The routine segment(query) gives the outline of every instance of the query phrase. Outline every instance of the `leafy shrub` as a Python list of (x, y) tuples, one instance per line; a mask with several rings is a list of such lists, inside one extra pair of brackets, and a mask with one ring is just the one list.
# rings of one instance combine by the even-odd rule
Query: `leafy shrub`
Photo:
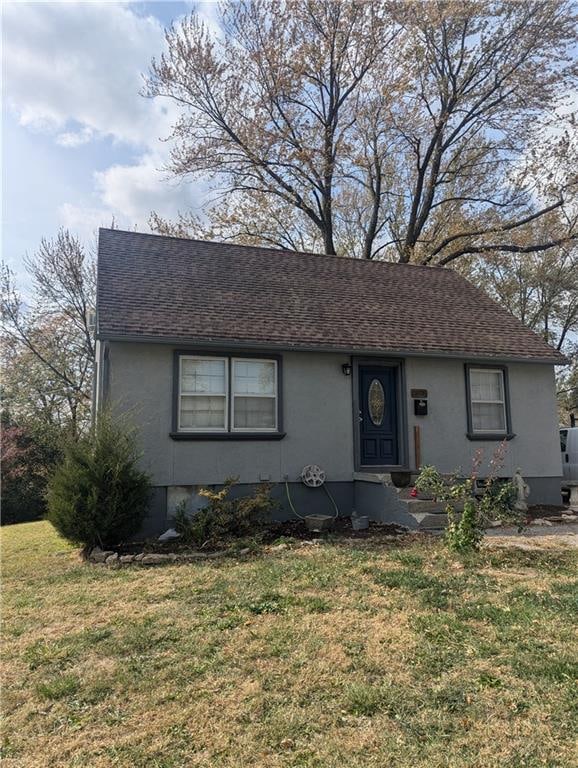
[(485, 487), (479, 502), (481, 515), (487, 521), (494, 520), (498, 520), (504, 523), (515, 525), (522, 529), (524, 521), (524, 515), (515, 509), (515, 503), (517, 499), (517, 492), (515, 487), (512, 482), (507, 482), (495, 480)]
[(115, 545), (137, 532), (143, 519), (149, 498), (150, 489), (148, 476), (138, 468), (138, 455), (134, 433), (126, 428), (123, 423), (115, 422), (109, 414), (104, 413), (99, 416), (97, 425), (90, 436), (66, 447), (64, 458), (50, 479), (47, 492), (48, 510), (47, 516), (60, 535), (72, 542), (86, 547)]
[(178, 506), (174, 516), (175, 520), (175, 528), (184, 541), (200, 545), (204, 543), (217, 541), (224, 538), (246, 535), (255, 531), (256, 527), (260, 526), (277, 506), (277, 502), (271, 498), (272, 485), (263, 483), (257, 487), (252, 495), (235, 498), (230, 498), (231, 489), (237, 482), (238, 478), (227, 478), (221, 491), (202, 489), (198, 493), (208, 499), (208, 505), (196, 512), (192, 518), (186, 513), (186, 504), (182, 503)]
[[(473, 462), (471, 474), (468, 478), (460, 479), (455, 475), (445, 479), (434, 466), (424, 466), (415, 482), (416, 489), (421, 492), (430, 494), (437, 500), (446, 502), (446, 510), (448, 521), (445, 536), (446, 544), (451, 551), (465, 553), (478, 550), (486, 527), (493, 520), (517, 525), (520, 530), (524, 525), (523, 514), (515, 510), (516, 489), (512, 482), (506, 482), (498, 478), (497, 474), (503, 463), (505, 444), (500, 444), (489, 462), (490, 469), (481, 493), (477, 487), (478, 472), (484, 455), (478, 451)], [(455, 507), (460, 501), (463, 506), (462, 514), (458, 516)]]
[(484, 529), (484, 525), (479, 514), (479, 510), (475, 498), (465, 498), (463, 510), (459, 519), (457, 519), (453, 505), (448, 504), (446, 508), (448, 518), (448, 522), (445, 534), (446, 543), (449, 549), (455, 552), (468, 552), (479, 549), (480, 544), (483, 537)]
[(425, 465), (420, 470), (419, 476), (416, 478), (415, 485), (416, 490), (425, 495), (432, 496), (435, 500), (438, 496), (438, 495), (445, 485), (442, 475), (439, 472), (433, 465)]

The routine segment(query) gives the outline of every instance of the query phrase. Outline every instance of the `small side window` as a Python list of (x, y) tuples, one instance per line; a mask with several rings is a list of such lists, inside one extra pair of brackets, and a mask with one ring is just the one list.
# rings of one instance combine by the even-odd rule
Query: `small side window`
[(501, 433), (506, 431), (507, 424), (505, 391), (503, 370), (497, 369), (479, 369), (471, 368), (470, 373), (470, 383), (469, 387), (472, 431), (478, 433)]
[(511, 430), (508, 390), (508, 382), (507, 369), (501, 366), (466, 365), (466, 388), (468, 412), (468, 438), (482, 440), (511, 439), (512, 435)]
[(560, 430), (560, 438), (561, 452), (564, 453), (567, 451), (567, 446), (568, 430)]

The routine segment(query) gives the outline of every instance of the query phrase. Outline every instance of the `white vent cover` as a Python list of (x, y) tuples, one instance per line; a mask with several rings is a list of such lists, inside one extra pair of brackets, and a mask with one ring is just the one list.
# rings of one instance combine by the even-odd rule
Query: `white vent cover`
[(304, 467), (301, 474), (301, 479), (304, 484), (309, 487), (321, 487), (325, 481), (326, 477), (325, 471), (317, 465), (312, 464)]

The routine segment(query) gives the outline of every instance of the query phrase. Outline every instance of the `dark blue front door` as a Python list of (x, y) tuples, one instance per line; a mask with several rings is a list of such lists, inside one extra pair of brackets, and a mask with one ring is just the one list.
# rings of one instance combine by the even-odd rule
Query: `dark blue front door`
[(396, 386), (397, 368), (365, 365), (359, 365), (359, 393), (360, 465), (365, 466), (380, 466), (397, 465), (399, 461), (397, 426), (397, 407)]

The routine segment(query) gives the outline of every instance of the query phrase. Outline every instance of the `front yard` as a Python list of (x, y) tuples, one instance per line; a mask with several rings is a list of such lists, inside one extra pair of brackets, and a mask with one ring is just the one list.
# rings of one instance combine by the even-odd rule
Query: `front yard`
[(551, 543), (539, 552), (486, 547), (474, 566), (465, 567), (447, 555), (439, 540), (408, 536), (385, 542), (343, 541), (270, 547), (245, 557), (150, 568), (111, 570), (81, 563), (76, 552), (58, 539), (46, 522), (3, 528), (3, 766), (182, 768), (186, 766), (342, 768), (532, 767), (576, 765), (578, 647), (575, 633), (578, 593), (576, 550)]

